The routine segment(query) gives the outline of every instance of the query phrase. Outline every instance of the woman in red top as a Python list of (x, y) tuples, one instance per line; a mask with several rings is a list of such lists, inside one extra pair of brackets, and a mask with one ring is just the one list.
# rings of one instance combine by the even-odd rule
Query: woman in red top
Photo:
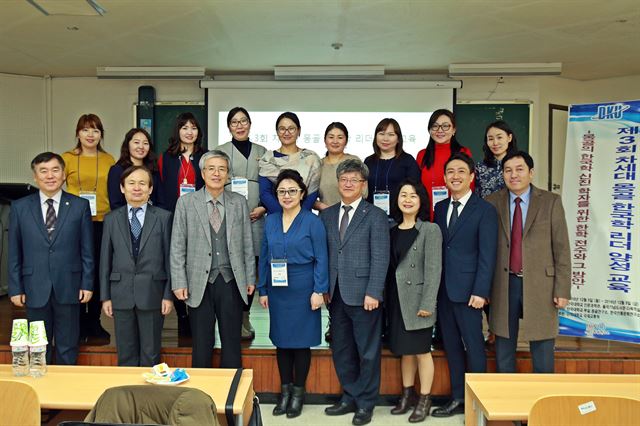
[[(431, 201), (430, 210), (430, 220), (433, 221), (433, 208), (438, 201), (445, 199), (449, 196), (444, 179), (444, 164), (451, 155), (458, 152), (462, 152), (471, 157), (471, 151), (466, 147), (460, 145), (455, 136), (456, 130), (456, 126), (454, 114), (450, 111), (446, 109), (440, 109), (433, 112), (429, 120), (428, 125), (430, 136), (429, 142), (426, 148), (420, 151), (417, 156), (417, 162), (421, 171), (421, 179), (423, 184), (427, 190)], [(474, 186), (472, 181), (472, 191)]]

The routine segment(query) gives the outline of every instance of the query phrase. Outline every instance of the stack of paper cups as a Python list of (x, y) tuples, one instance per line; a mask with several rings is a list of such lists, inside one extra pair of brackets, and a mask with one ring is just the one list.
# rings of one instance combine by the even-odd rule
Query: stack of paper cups
[(12, 371), (15, 376), (25, 376), (29, 374), (29, 350), (28, 346), (29, 342), (28, 327), (27, 319), (13, 319), (10, 345), (12, 349)]
[(30, 323), (29, 330), (30, 363), (30, 375), (34, 377), (42, 377), (46, 372), (46, 353), (47, 343), (48, 343), (44, 321), (34, 321)]

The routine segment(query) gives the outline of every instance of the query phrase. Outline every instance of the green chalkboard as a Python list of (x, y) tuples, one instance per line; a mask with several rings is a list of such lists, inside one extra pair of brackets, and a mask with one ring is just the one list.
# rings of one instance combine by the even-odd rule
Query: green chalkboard
[(200, 105), (196, 103), (170, 103), (166, 104), (156, 104), (154, 107), (154, 123), (153, 128), (154, 150), (158, 155), (167, 149), (169, 142), (169, 138), (171, 137), (177, 116), (185, 112), (190, 112), (194, 114), (204, 132), (203, 146), (206, 147), (207, 123), (207, 114), (205, 105)]
[(456, 137), (461, 144), (470, 148), (475, 162), (483, 160), (482, 146), (484, 142), (485, 132), (486, 126), (497, 120), (503, 120), (507, 122), (514, 132), (517, 138), (518, 148), (525, 151), (529, 152), (530, 118), (530, 104), (526, 103), (518, 104), (457, 104), (455, 108), (455, 112), (457, 127)]

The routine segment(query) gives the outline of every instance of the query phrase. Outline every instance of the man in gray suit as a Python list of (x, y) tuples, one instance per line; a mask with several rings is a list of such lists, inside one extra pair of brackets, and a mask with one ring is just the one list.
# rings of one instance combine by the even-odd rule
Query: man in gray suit
[(213, 347), (215, 342), (215, 323), (217, 318), (221, 342), (221, 368), (241, 368), (240, 345), (243, 307), (247, 302), (247, 295), (252, 294), (255, 288), (255, 261), (248, 205), (244, 196), (224, 189), (230, 167), (228, 154), (218, 150), (206, 152), (201, 158), (199, 166), (206, 186), (195, 192), (180, 197), (175, 208), (170, 256), (172, 288), (176, 297), (187, 303), (192, 331), (192, 367), (211, 367)]
[(389, 237), (387, 216), (383, 210), (372, 205), (361, 197), (367, 184), (368, 168), (359, 159), (349, 159), (339, 164), (336, 171), (341, 202), (324, 210), (320, 216), (327, 230), (330, 282), (329, 304), (332, 338), (331, 345), (335, 369), (343, 389), (342, 398), (338, 403), (325, 409), (325, 414), (333, 416), (356, 412), (351, 422), (355, 425), (363, 425), (370, 422), (379, 391), (380, 381), (381, 327), (381, 311), (378, 307), (382, 301), (385, 280), (389, 259)]
[(173, 301), (169, 277), (169, 258), (171, 227), (171, 213), (148, 203), (153, 187), (152, 173), (143, 166), (132, 166), (124, 171), (120, 180), (120, 188), (125, 197), (127, 204), (105, 215), (101, 249), (100, 272), (100, 290), (103, 312), (114, 319), (118, 366), (152, 366), (160, 362), (161, 337), (164, 316), (170, 313)]

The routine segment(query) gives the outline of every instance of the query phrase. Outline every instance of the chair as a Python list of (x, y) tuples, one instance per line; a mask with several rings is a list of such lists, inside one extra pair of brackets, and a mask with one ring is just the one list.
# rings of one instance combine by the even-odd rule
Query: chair
[(39, 398), (34, 388), (27, 383), (10, 380), (0, 380), (0, 422), (4, 425), (35, 426), (39, 426), (41, 422), (41, 416)]
[(166, 425), (197, 426), (207, 425), (219, 426), (215, 403), (209, 395), (198, 389), (174, 386), (135, 385), (115, 387), (107, 389), (100, 397), (94, 407), (86, 417), (85, 422), (105, 423), (154, 424)]
[[(539, 398), (531, 408), (528, 419), (529, 426), (625, 426), (637, 426), (640, 412), (640, 400), (623, 397), (613, 396), (571, 395), (552, 395)], [(591, 407), (584, 405), (591, 403)], [(580, 407), (584, 407), (582, 413)]]

